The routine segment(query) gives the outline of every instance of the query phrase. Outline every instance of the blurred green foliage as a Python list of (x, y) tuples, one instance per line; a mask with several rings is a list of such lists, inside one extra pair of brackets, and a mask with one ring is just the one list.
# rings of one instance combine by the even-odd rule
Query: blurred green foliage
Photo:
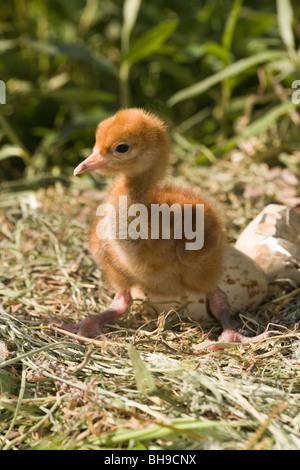
[[(292, 103), (290, 99), (292, 82), (300, 77), (300, 55), (298, 49), (300, 41), (300, 3), (295, 0), (243, 0), (125, 0), (15, 0), (10, 2), (2, 2), (0, 13), (0, 79), (6, 83), (6, 105), (0, 105), (0, 181), (16, 180), (46, 174), (57, 176), (67, 174), (89, 151), (93, 144), (95, 127), (99, 121), (122, 107), (134, 106), (143, 107), (160, 115), (171, 127), (180, 159), (192, 149), (193, 162), (198, 164), (221, 156), (236, 145), (240, 139), (267, 132), (274, 123), (278, 126), (278, 139), (289, 143), (292, 149), (296, 147), (299, 131), (298, 118), (291, 119)], [(247, 121), (243, 128), (236, 124), (244, 115)]]

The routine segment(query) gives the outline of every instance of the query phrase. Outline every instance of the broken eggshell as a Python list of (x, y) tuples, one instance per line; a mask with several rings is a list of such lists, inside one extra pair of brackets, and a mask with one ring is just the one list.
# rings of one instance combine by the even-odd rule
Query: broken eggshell
[(262, 267), (269, 280), (284, 279), (292, 279), (296, 284), (300, 285), (300, 213), (296, 210), (283, 205), (275, 204), (270, 204), (257, 216), (250, 223), (244, 230), (239, 237), (235, 245), (236, 248), (246, 254)]
[[(226, 245), (223, 273), (221, 279), (218, 285), (227, 295), (232, 312), (234, 314), (245, 309), (250, 306), (255, 307), (262, 303), (266, 296), (268, 289), (268, 283), (266, 275), (260, 267), (253, 260), (231, 245)], [(134, 286), (131, 291), (132, 299), (140, 299), (149, 301), (142, 305), (148, 311), (155, 310), (169, 312), (171, 309), (178, 310), (184, 306), (189, 316), (197, 320), (205, 319), (208, 314), (206, 294), (199, 292), (186, 292), (184, 296), (179, 296), (178, 298), (162, 297), (149, 292), (145, 293), (138, 286)], [(141, 301), (135, 300), (134, 305), (140, 305)]]
[[(300, 285), (300, 213), (283, 205), (271, 204), (266, 207), (244, 230), (237, 240), (235, 246), (227, 245), (225, 255), (223, 273), (218, 285), (227, 295), (233, 314), (244, 310), (249, 307), (255, 308), (265, 300), (268, 290), (268, 282), (275, 279), (288, 278)], [(208, 315), (207, 300), (206, 294), (199, 292), (188, 292), (183, 296), (173, 299), (169, 296), (164, 298), (153, 293), (145, 293), (136, 285), (131, 291), (133, 299), (149, 300), (142, 305), (148, 310), (164, 311), (177, 310), (184, 306), (191, 317), (197, 320), (203, 319)]]

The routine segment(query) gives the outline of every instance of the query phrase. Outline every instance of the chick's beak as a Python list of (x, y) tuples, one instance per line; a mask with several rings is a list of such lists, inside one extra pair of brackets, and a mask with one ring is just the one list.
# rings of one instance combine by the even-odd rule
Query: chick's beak
[(103, 168), (107, 165), (108, 161), (108, 160), (103, 157), (99, 152), (100, 151), (94, 151), (93, 153), (77, 166), (73, 172), (74, 176), (78, 175), (82, 173), (88, 172), (102, 168)]

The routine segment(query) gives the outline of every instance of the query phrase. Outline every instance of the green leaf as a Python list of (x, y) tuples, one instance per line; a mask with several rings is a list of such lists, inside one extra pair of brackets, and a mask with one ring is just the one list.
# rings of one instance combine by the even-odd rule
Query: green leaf
[(0, 41), (0, 53), (6, 52), (6, 51), (16, 47), (20, 44), (19, 43), (18, 39), (3, 39), (1, 40)]
[(104, 102), (111, 102), (115, 101), (116, 97), (111, 93), (103, 91), (84, 88), (78, 88), (70, 87), (57, 90), (51, 91), (53, 90), (45, 91), (41, 93), (36, 93), (51, 99), (67, 102), (80, 103), (90, 103)]
[(253, 136), (259, 135), (266, 131), (272, 124), (276, 122), (279, 117), (283, 115), (288, 113), (291, 109), (295, 107), (292, 101), (288, 101), (284, 103), (274, 107), (260, 118), (251, 123), (248, 127), (246, 131), (243, 135), (243, 138), (247, 138)]
[(4, 160), (4, 159), (17, 156), (23, 158), (24, 156), (24, 150), (20, 147), (8, 144), (3, 146), (2, 147), (0, 150), (0, 160)]
[(291, 100), (274, 107), (260, 118), (256, 120), (249, 125), (244, 133), (234, 137), (227, 142), (223, 151), (233, 148), (236, 144), (242, 140), (248, 139), (249, 137), (261, 135), (269, 129), (271, 125), (275, 123), (278, 119), (280, 117), (288, 113), (291, 109), (295, 108), (300, 105), (295, 105)]
[(117, 76), (118, 73), (114, 66), (104, 57), (100, 55), (91, 55), (87, 48), (79, 44), (72, 44), (56, 42), (48, 43), (50, 42), (44, 42), (32, 39), (22, 38), (20, 42), (30, 48), (54, 57), (64, 56), (80, 62), (83, 62), (91, 64), (95, 67), (103, 70), (111, 75)]
[(277, 14), (278, 18), (279, 30), (280, 34), (285, 45), (288, 49), (295, 49), (295, 44), (293, 31), (292, 27), (293, 19), (293, 12), (290, 0), (277, 0)]
[(16, 377), (8, 371), (2, 370), (0, 372), (0, 395), (7, 393), (9, 394), (13, 394), (16, 392), (18, 383)]
[(243, 0), (235, 0), (232, 9), (226, 22), (225, 27), (222, 38), (222, 43), (224, 47), (225, 47), (227, 51), (230, 51), (233, 37), (236, 27), (237, 22), (239, 15), (243, 2)]
[(228, 53), (224, 46), (220, 45), (220, 44), (213, 41), (207, 41), (205, 44), (205, 49), (206, 53), (214, 56), (221, 60), (225, 65), (227, 65)]
[(178, 21), (164, 21), (146, 33), (136, 41), (131, 47), (128, 53), (124, 58), (124, 61), (128, 62), (131, 64), (135, 63), (154, 53), (159, 52), (162, 46), (175, 30), (178, 25)]
[(255, 55), (239, 60), (213, 75), (174, 94), (168, 101), (168, 105), (172, 106), (183, 100), (188, 99), (201, 94), (213, 86), (229, 77), (237, 76), (240, 73), (248, 69), (261, 63), (268, 62), (279, 59), (285, 56), (286, 53), (279, 51), (265, 51)]
[(134, 372), (135, 374), (135, 378), (138, 390), (144, 395), (154, 394), (156, 390), (156, 386), (152, 375), (141, 358), (139, 354), (134, 347), (130, 345), (128, 348), (128, 352), (133, 365)]

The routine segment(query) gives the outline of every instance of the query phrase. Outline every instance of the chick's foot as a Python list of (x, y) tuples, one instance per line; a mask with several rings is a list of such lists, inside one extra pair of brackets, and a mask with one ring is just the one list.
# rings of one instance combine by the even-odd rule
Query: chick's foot
[(237, 331), (231, 326), (230, 321), (230, 315), (231, 311), (226, 294), (220, 289), (218, 287), (215, 292), (209, 296), (209, 302), (212, 314), (218, 319), (222, 326), (223, 330), (222, 334), (218, 337), (219, 344), (214, 345), (209, 348), (212, 352), (213, 351), (224, 349), (224, 343), (248, 343), (259, 342), (266, 338), (270, 336), (270, 332), (265, 332), (259, 335), (252, 337), (248, 337), (243, 335)]
[(47, 322), (50, 324), (54, 324), (65, 330), (80, 336), (89, 337), (100, 337), (104, 335), (103, 327), (106, 323), (111, 322), (123, 316), (127, 311), (130, 305), (131, 297), (129, 293), (117, 293), (115, 296), (113, 301), (106, 310), (99, 314), (89, 316), (80, 322), (74, 323), (63, 322), (56, 318), (50, 318)]

